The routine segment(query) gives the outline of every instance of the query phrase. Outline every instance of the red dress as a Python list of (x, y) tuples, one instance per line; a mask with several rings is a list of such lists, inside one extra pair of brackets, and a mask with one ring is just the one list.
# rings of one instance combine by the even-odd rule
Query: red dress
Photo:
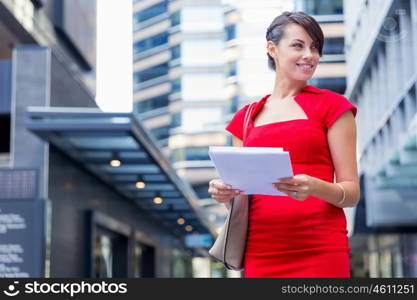
[[(247, 244), (244, 261), (244, 277), (350, 277), (349, 250), (345, 215), (343, 209), (311, 195), (305, 201), (299, 201), (287, 196), (272, 196), (254, 194), (250, 206)], [(267, 124), (253, 127), (253, 119), (261, 109), (270, 95), (259, 100), (254, 108), (244, 145), (246, 147), (281, 147), (290, 153), (291, 162), (294, 174), (306, 174), (330, 182), (334, 182), (334, 168), (327, 140), (327, 131), (336, 119), (350, 109), (356, 117), (357, 108), (342, 95), (308, 85), (294, 99), (303, 110), (308, 119), (298, 119)], [(226, 129), (238, 138), (242, 139), (243, 121), (248, 104), (236, 113)]]

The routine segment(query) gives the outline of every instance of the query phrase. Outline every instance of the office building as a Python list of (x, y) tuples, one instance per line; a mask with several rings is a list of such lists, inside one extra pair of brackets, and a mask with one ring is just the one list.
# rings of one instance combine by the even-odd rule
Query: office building
[(416, 131), (416, 114), (417, 100), (416, 96), (417, 64), (414, 58), (417, 51), (417, 1), (413, 0), (396, 1), (386, 0), (379, 1), (366, 0), (362, 1), (344, 1), (345, 25), (345, 44), (347, 67), (347, 84), (346, 95), (358, 108), (357, 122), (358, 134), (358, 152), (361, 188), (361, 200), (355, 211), (353, 234), (351, 237), (353, 276), (360, 277), (417, 277), (417, 249), (416, 245), (417, 213), (417, 169), (415, 164), (417, 160)]
[(191, 187), (178, 176), (147, 129), (131, 113), (104, 113), (98, 109), (94, 99), (95, 89), (95, 28), (96, 1), (67, 0), (61, 1), (0, 0), (0, 118), (2, 127), (0, 182), (0, 250), (3, 259), (0, 263), (0, 277), (192, 277), (192, 257), (207, 255), (206, 248), (215, 233), (197, 205), (197, 197)]

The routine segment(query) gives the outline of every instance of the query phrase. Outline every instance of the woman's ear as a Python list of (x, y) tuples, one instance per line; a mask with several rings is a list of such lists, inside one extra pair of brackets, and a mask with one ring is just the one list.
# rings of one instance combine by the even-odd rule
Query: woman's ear
[(275, 59), (275, 45), (270, 41), (268, 41), (267, 44), (267, 51), (270, 56), (274, 59)]

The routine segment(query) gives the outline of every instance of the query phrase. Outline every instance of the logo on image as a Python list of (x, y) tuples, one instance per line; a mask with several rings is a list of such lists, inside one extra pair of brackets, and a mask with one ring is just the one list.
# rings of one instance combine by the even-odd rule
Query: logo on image
[(7, 296), (15, 296), (19, 294), (21, 292), (18, 290), (16, 290), (16, 286), (19, 282), (18, 281), (14, 281), (14, 284), (10, 284), (8, 287), (8, 289), (3, 291)]

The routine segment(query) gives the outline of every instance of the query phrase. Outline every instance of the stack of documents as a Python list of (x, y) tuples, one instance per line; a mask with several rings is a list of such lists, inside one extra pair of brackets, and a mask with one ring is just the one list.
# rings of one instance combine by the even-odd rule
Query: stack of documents
[(246, 194), (281, 195), (287, 195), (275, 189), (271, 184), (277, 182), (279, 178), (289, 177), (293, 177), (293, 173), (289, 153), (280, 148), (264, 147), (242, 147), (220, 146), (209, 146), (209, 155), (220, 177), (224, 183), (231, 185), (233, 189), (240, 189)]

